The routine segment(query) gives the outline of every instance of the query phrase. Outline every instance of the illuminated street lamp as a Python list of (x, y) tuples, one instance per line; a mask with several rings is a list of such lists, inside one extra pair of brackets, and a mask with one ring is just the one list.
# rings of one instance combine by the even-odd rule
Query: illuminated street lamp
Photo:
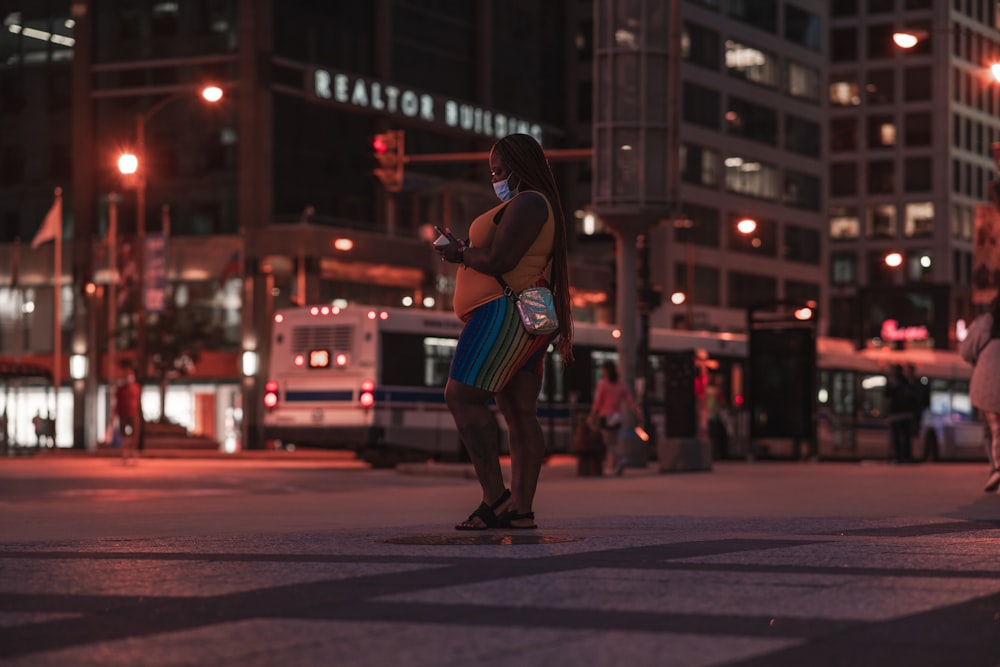
[[(178, 100), (188, 98), (191, 91), (185, 90), (160, 99), (147, 109), (136, 115), (136, 153), (125, 153), (119, 157), (118, 166), (121, 173), (134, 179), (137, 209), (136, 226), (136, 242), (137, 252), (136, 261), (138, 302), (136, 309), (137, 348), (136, 353), (136, 372), (140, 385), (146, 373), (145, 298), (145, 207), (148, 166), (149, 162), (146, 150), (145, 129), (148, 122), (164, 108)], [(209, 85), (200, 89), (199, 93), (204, 100), (210, 103), (216, 103), (223, 98), (223, 89), (214, 85)]]
[[(674, 229), (684, 230), (685, 252), (685, 266), (686, 274), (684, 291), (677, 290), (670, 295), (671, 303), (678, 306), (686, 304), (686, 329), (694, 330), (695, 301), (694, 294), (695, 270), (694, 263), (694, 246), (693, 231), (695, 224), (689, 217), (683, 215), (673, 220)], [(756, 232), (758, 224), (755, 219), (747, 217), (737, 221), (735, 228), (741, 235), (748, 236)]]
[(917, 44), (928, 36), (928, 32), (921, 30), (914, 31), (900, 31), (894, 32), (892, 38), (894, 43), (899, 47), (905, 49), (914, 48)]
[[(895, 45), (902, 49), (907, 50), (911, 49), (915, 47), (931, 35), (927, 30), (915, 29), (908, 29), (894, 32), (892, 38)], [(988, 66), (990, 75), (994, 81), (1000, 82), (1000, 63), (993, 63)], [(952, 32), (952, 28), (945, 28), (938, 32), (943, 34)]]

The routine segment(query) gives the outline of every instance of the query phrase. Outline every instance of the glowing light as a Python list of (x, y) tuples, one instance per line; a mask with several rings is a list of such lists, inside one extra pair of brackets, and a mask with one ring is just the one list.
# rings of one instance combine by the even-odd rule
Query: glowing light
[(354, 243), (352, 239), (346, 238), (341, 237), (336, 239), (333, 245), (336, 250), (340, 251), (345, 252), (349, 251), (353, 249)]
[(211, 85), (202, 89), (201, 94), (205, 100), (211, 103), (215, 103), (222, 99), (224, 92), (219, 86)]
[(899, 47), (905, 49), (910, 49), (917, 45), (922, 37), (926, 37), (926, 33), (922, 32), (901, 32), (895, 32), (892, 37), (894, 43)]
[(335, 362), (337, 366), (342, 367), (347, 365), (348, 359), (347, 355), (343, 353), (336, 354)]
[(258, 368), (259, 359), (256, 350), (244, 350), (241, 359), (242, 372), (244, 376), (249, 377), (256, 375)]
[(277, 323), (282, 323), (284, 319), (284, 315), (279, 313), (274, 315), (274, 321)]
[(794, 312), (794, 316), (797, 320), (804, 321), (810, 320), (813, 316), (813, 312), (811, 308), (807, 307), (803, 307), (795, 310)]
[(321, 307), (320, 312), (322, 315), (326, 315), (330, 314), (330, 309), (328, 306), (325, 306)]
[(379, 319), (383, 320), (383, 321), (387, 320), (389, 316), (388, 312), (382, 310), (379, 314)]
[(616, 339), (620, 339), (622, 335), (620, 329), (615, 328), (611, 333), (612, 337)]
[(892, 268), (899, 267), (903, 262), (903, 258), (901, 253), (897, 252), (890, 252), (885, 256), (884, 260), (886, 265)]
[(672, 293), (670, 297), (671, 303), (675, 305), (679, 305), (683, 304), (686, 300), (686, 294), (681, 291), (677, 291)]
[(266, 407), (273, 408), (278, 404), (278, 385), (276, 381), (268, 381), (265, 385), (265, 395), (263, 401)]
[(435, 298), (431, 296), (426, 296), (428, 297), (424, 297), (422, 303), (425, 308), (432, 308), (435, 306), (436, 302)]
[(301, 354), (297, 354), (294, 359), (294, 365), (300, 367), (305, 366), (305, 357)]
[(412, 297), (410, 296), (406, 296), (402, 298), (401, 302), (404, 307), (409, 307), (413, 305), (414, 301)]
[(137, 173), (139, 161), (136, 155), (128, 153), (124, 153), (119, 156), (118, 163), (118, 168), (120, 173), (128, 175)]
[(368, 311), (367, 316), (368, 320), (375, 320), (377, 316), (377, 314), (373, 309), (372, 311)]
[(361, 395), (359, 400), (362, 406), (366, 408), (371, 407), (374, 403), (374, 396), (370, 393), (366, 392)]
[(1000, 82), (1000, 63), (995, 63), (990, 65), (989, 70), (993, 79), (996, 81)]
[(924, 255), (920, 257), (920, 265), (924, 268), (930, 268), (932, 261), (930, 255)]
[(737, 222), (736, 228), (741, 234), (748, 235), (754, 233), (757, 228), (757, 221), (751, 218), (744, 218)]
[(319, 307), (315, 306), (313, 306), (310, 310), (310, 314), (314, 316), (318, 315), (319, 313)]

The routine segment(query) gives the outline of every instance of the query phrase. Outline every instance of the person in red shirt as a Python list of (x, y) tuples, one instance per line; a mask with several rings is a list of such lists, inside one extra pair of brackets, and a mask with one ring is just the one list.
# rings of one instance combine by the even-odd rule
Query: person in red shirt
[(129, 456), (134, 458), (138, 456), (137, 444), (142, 424), (141, 399), (141, 387), (136, 381), (136, 376), (134, 370), (129, 368), (125, 378), (117, 388), (115, 394), (115, 409), (117, 414), (122, 437), (122, 455), (123, 461), (127, 462)]
[(619, 435), (623, 424), (622, 411), (624, 404), (632, 412), (638, 425), (642, 425), (643, 418), (630, 389), (619, 377), (616, 364), (609, 360), (602, 365), (602, 376), (597, 384), (589, 418), (592, 427), (599, 427), (609, 454), (612, 471), (617, 475), (621, 475), (627, 462)]

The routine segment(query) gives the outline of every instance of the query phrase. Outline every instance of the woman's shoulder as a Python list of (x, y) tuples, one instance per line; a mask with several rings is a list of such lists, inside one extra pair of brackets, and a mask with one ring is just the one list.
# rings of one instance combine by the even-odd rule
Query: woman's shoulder
[(549, 203), (547, 198), (542, 192), (535, 190), (527, 190), (517, 194), (509, 203), (510, 207), (515, 207), (524, 212), (536, 212), (547, 217), (549, 210)]

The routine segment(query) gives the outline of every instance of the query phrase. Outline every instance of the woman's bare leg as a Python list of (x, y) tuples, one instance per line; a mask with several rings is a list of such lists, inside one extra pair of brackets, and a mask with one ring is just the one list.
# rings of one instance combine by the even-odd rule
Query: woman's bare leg
[(468, 453), (482, 488), (483, 497), (482, 502), (492, 506), (501, 496), (505, 489), (499, 457), (498, 426), (494, 415), (488, 406), (489, 399), (494, 395), (490, 392), (449, 379), (445, 389), (445, 399), (454, 419), (463, 443)]
[(537, 402), (542, 380), (540, 376), (529, 372), (519, 372), (495, 398), (507, 422), (510, 438), (511, 468), (511, 499), (510, 508), (522, 513), (531, 512), (544, 455), (544, 436), (537, 415)]

